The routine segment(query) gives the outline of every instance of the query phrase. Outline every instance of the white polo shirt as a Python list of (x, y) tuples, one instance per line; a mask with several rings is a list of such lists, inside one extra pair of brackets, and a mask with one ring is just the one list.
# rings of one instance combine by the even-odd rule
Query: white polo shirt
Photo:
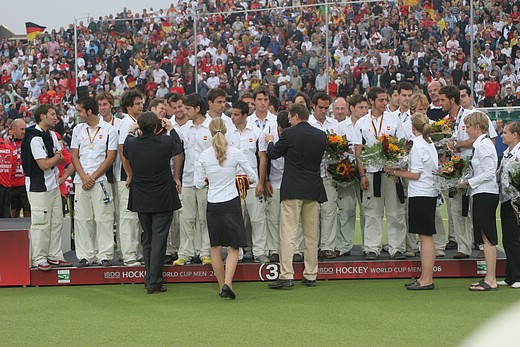
[[(284, 168), (284, 157), (281, 157), (277, 159), (270, 159), (270, 168), (269, 175), (268, 179), (274, 189), (280, 189)], [(265, 136), (268, 132), (270, 134), (274, 137), (273, 142), (274, 145), (279, 140), (278, 127), (270, 127), (262, 132), (262, 137), (265, 141)], [(267, 143), (266, 146), (267, 148)]]
[(342, 136), (346, 136), (347, 141), (349, 141), (350, 149), (353, 152), (348, 154), (350, 158), (350, 160), (354, 160), (355, 158), (355, 151), (354, 144), (351, 140), (357, 136), (353, 133), (357, 130), (355, 130), (355, 125), (352, 121), (351, 118), (346, 118), (345, 120), (339, 123), (338, 128), (338, 134)]
[[(250, 165), (258, 175), (258, 165), (256, 153), (259, 151), (265, 152), (267, 148), (264, 137), (263, 132), (252, 124), (246, 124), (246, 126), (241, 133), (236, 127), (227, 137), (229, 145), (239, 149), (246, 157)], [(237, 174), (244, 174), (244, 172), (240, 172)]]
[[(229, 117), (223, 113), (220, 117), (221, 117), (225, 124), (227, 131), (227, 133), (229, 133), (235, 129), (235, 127), (230, 117)], [(210, 113), (206, 113), (206, 118), (209, 118), (210, 122), (213, 118), (208, 114)]]
[[(337, 120), (331, 117), (326, 117), (323, 123), (319, 122), (314, 116), (315, 115), (310, 115), (308, 120), (309, 124), (318, 129), (326, 133), (330, 133), (339, 134), (339, 124)], [(322, 162), (320, 168), (321, 177), (324, 178), (330, 176), (327, 171), (327, 165)]]
[(255, 111), (254, 113), (250, 115), (247, 119), (248, 123), (252, 124), (259, 128), (259, 129), (268, 133), (271, 133), (272, 129), (277, 129), (278, 125), (277, 124), (277, 117), (268, 111), (268, 113), (264, 120), (260, 120), (257, 116)]
[[(113, 165), (113, 170), (114, 180), (117, 182), (121, 180), (121, 175), (122, 165), (120, 156), (116, 153), (116, 159)], [(111, 122), (107, 122), (115, 128), (117, 133), (118, 139), (118, 145), (119, 143), (119, 135), (122, 119), (113, 116)]]
[[(99, 116), (99, 122), (97, 126), (92, 128), (86, 123), (82, 123), (78, 125), (73, 129), (71, 145), (71, 148), (79, 150), (79, 160), (85, 173), (91, 175), (97, 170), (105, 159), (107, 150), (112, 150), (116, 151), (118, 147), (118, 141), (117, 130)], [(104, 174), (97, 178), (96, 182), (106, 180), (106, 175)], [(82, 183), (80, 176), (76, 175), (74, 179), (74, 183)]]
[(194, 178), (194, 174), (197, 161), (203, 151), (212, 146), (212, 137), (209, 129), (209, 125), (211, 121), (211, 117), (206, 117), (203, 123), (197, 126), (191, 120), (181, 127), (178, 134), (183, 143), (185, 156), (183, 169), (182, 184), (185, 187), (195, 187)]
[[(360, 145), (364, 144), (368, 146), (371, 146), (378, 142), (378, 136), (385, 134), (396, 137), (399, 139), (405, 139), (405, 133), (401, 122), (398, 117), (385, 111), (382, 116), (375, 118), (372, 115), (370, 110), (368, 113), (356, 122), (354, 134), (352, 141), (355, 145)], [(366, 171), (371, 173), (381, 171), (383, 167), (375, 167), (365, 166)], [(362, 143), (364, 139), (365, 143)]]
[[(45, 147), (44, 142), (42, 137), (35, 136), (30, 143), (31, 152), (35, 160), (48, 158), (48, 153)], [(55, 166), (44, 170), (44, 183), (47, 192), (53, 189), (58, 187), (57, 182), (59, 175), (59, 169)], [(57, 138), (56, 134), (52, 131), (49, 131), (53, 141), (53, 152), (60, 151), (62, 148)], [(26, 174), (26, 190), (30, 192), (31, 183), (30, 176)], [(38, 130), (43, 132), (43, 130), (37, 125), (34, 127)]]
[[(456, 126), (455, 124), (456, 141), (464, 141), (469, 139), (469, 136), (466, 131), (466, 126), (464, 120), (467, 116), (473, 113), (479, 111), (473, 107), (470, 111), (461, 107), (461, 109), (455, 120)], [(494, 138), (498, 136), (498, 135), (489, 117), (487, 117), (488, 119), (489, 134), (490, 138)], [(469, 158), (472, 152), (472, 148), (467, 148), (465, 149), (461, 148), (460, 151), (462, 158)]]

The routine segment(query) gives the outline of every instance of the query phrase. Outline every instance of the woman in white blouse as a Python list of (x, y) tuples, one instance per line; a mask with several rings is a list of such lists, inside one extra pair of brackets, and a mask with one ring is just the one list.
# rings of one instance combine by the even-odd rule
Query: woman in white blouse
[(474, 240), (476, 244), (484, 244), (484, 253), (487, 269), (487, 273), (483, 280), (473, 284), (468, 289), (472, 291), (491, 291), (498, 290), (498, 286), (496, 282), (496, 246), (498, 241), (496, 225), (496, 211), (499, 199), (499, 190), (496, 178), (496, 173), (498, 162), (496, 150), (488, 135), (489, 127), (488, 119), (486, 115), (480, 112), (475, 112), (464, 118), (466, 129), (470, 139), (474, 139), (472, 156), (470, 158), (470, 163), (473, 173), (470, 178), (464, 178), (461, 184), (464, 187), (468, 187), (470, 195), (472, 198), (472, 218), (474, 234)]
[[(207, 215), (207, 222), (210, 240), (212, 266), (220, 288), (220, 297), (235, 299), (235, 294), (232, 289), (232, 281), (238, 261), (238, 248), (247, 246), (244, 223), (238, 190), (235, 185), (235, 178), (238, 171), (242, 171), (246, 173), (251, 183), (257, 182), (257, 175), (250, 165), (245, 155), (239, 150), (228, 145), (225, 135), (227, 130), (224, 122), (219, 116), (210, 121), (209, 129), (212, 136), (212, 146), (201, 153), (197, 165), (194, 178), (196, 187), (200, 189), (208, 184)], [(225, 270), (222, 258), (222, 246), (228, 246)]]
[(431, 290), (435, 288), (433, 281), (433, 269), (435, 261), (435, 247), (432, 236), (436, 234), (435, 223), (435, 214), (438, 192), (435, 186), (435, 178), (432, 172), (438, 169), (438, 158), (436, 148), (429, 137), (431, 130), (428, 118), (425, 114), (416, 113), (411, 116), (412, 131), (415, 136), (410, 154), (410, 164), (409, 171), (384, 167), (386, 173), (409, 180), (408, 189), (408, 221), (410, 233), (419, 234), (421, 245), (421, 264), (422, 270), (420, 278), (413, 282), (404, 285), (409, 290)]
[(505, 151), (501, 164), (498, 177), (499, 181), (500, 193), (499, 197), (501, 204), (500, 211), (503, 239), (502, 238), (503, 245), (506, 255), (506, 264), (505, 277), (504, 281), (498, 282), (499, 285), (509, 285), (513, 288), (520, 288), (520, 229), (514, 209), (512, 200), (518, 197), (518, 193), (510, 187), (509, 178), (509, 168), (511, 163), (520, 162), (520, 122), (516, 121), (507, 123), (503, 130), (502, 137), (503, 141), (508, 147)]

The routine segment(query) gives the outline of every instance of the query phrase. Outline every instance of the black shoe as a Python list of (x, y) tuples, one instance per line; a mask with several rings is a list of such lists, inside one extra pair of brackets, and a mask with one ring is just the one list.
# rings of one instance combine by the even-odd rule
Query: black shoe
[(278, 279), (278, 280), (269, 284), (268, 283), (268, 288), (271, 289), (278, 289), (282, 288), (293, 287), (294, 285), (294, 281), (290, 279), (285, 280), (283, 279)]
[(85, 267), (89, 266), (89, 264), (88, 260), (83, 258), (83, 259), (80, 260), (78, 266), (76, 267)]
[(394, 254), (393, 258), (398, 260), (402, 260), (407, 258), (406, 257), (405, 254), (399, 251), (398, 251)]
[(378, 259), (378, 255), (374, 252), (367, 252), (366, 255), (366, 259), (369, 260), (376, 260)]
[(167, 287), (165, 286), (160, 286), (162, 287), (154, 288), (148, 288), (147, 290), (147, 294), (154, 294), (163, 293), (167, 291)]
[(174, 260), (172, 254), (166, 254), (164, 262), (164, 264), (172, 264)]
[(301, 284), (308, 287), (316, 287), (317, 284), (316, 280), (309, 280), (305, 278), (303, 278)]
[(220, 297), (225, 298), (235, 299), (236, 297), (235, 293), (234, 293), (228, 285), (224, 284), (220, 293), (219, 294)]
[(455, 259), (464, 259), (469, 258), (469, 255), (459, 252), (458, 252), (452, 257)]
[(300, 254), (294, 254), (293, 258), (293, 262), (303, 262), (304, 260), (302, 255)]
[(452, 249), (457, 249), (458, 247), (458, 246), (457, 242), (453, 241), (449, 241), (445, 246), (446, 251), (447, 250)]
[(351, 251), (349, 251), (342, 253), (338, 250), (335, 251), (336, 257), (344, 257), (349, 256), (351, 255)]
[(101, 260), (100, 265), (104, 267), (111, 267), (112, 265), (112, 263), (108, 260), (104, 259), (106, 260)]
[(435, 287), (434, 283), (433, 283), (429, 285), (424, 285), (423, 287), (418, 281), (406, 286), (406, 289), (411, 290), (431, 290), (435, 289)]
[(269, 256), (270, 262), (277, 263), (279, 262), (279, 255), (276, 253), (274, 253)]

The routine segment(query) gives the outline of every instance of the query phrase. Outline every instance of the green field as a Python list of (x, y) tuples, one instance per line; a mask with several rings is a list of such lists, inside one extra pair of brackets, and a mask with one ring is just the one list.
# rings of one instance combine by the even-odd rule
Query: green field
[(403, 286), (404, 280), (361, 280), (319, 281), (317, 288), (307, 288), (299, 284), (288, 290), (268, 290), (265, 283), (236, 283), (237, 300), (233, 301), (217, 297), (217, 284), (169, 284), (167, 294), (147, 295), (142, 285), (122, 285), (22, 288), (0, 288), (0, 304), (1, 310), (0, 346), (266, 346), (455, 346), (488, 319), (516, 301), (520, 292), (510, 288), (503, 288), (498, 292), (474, 293), (467, 290), (470, 279), (436, 279), (437, 290), (427, 292), (409, 292)]

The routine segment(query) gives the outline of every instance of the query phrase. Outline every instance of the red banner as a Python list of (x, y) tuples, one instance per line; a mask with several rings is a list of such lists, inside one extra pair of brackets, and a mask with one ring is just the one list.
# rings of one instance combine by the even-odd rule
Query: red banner
[[(88, 268), (77, 268), (55, 269), (46, 273), (36, 270), (31, 270), (31, 286), (98, 284), (144, 283), (145, 272), (144, 267), (90, 267)], [(325, 279), (379, 279), (420, 277), (420, 261), (397, 260), (386, 261), (320, 262), (318, 280)], [(437, 260), (434, 269), (434, 277), (440, 278), (459, 277), (475, 277), (482, 276), (485, 272), (485, 261), (472, 259), (462, 260)], [(216, 282), (211, 265), (197, 265), (175, 266), (169, 265), (164, 267), (163, 275), (166, 283), (211, 282)], [(279, 275), (279, 264), (239, 264), (235, 274), (235, 281), (268, 281), (277, 279)], [(502, 277), (505, 271), (505, 259), (497, 259), (497, 276)], [(302, 279), (303, 263), (294, 264), (296, 280)]]

